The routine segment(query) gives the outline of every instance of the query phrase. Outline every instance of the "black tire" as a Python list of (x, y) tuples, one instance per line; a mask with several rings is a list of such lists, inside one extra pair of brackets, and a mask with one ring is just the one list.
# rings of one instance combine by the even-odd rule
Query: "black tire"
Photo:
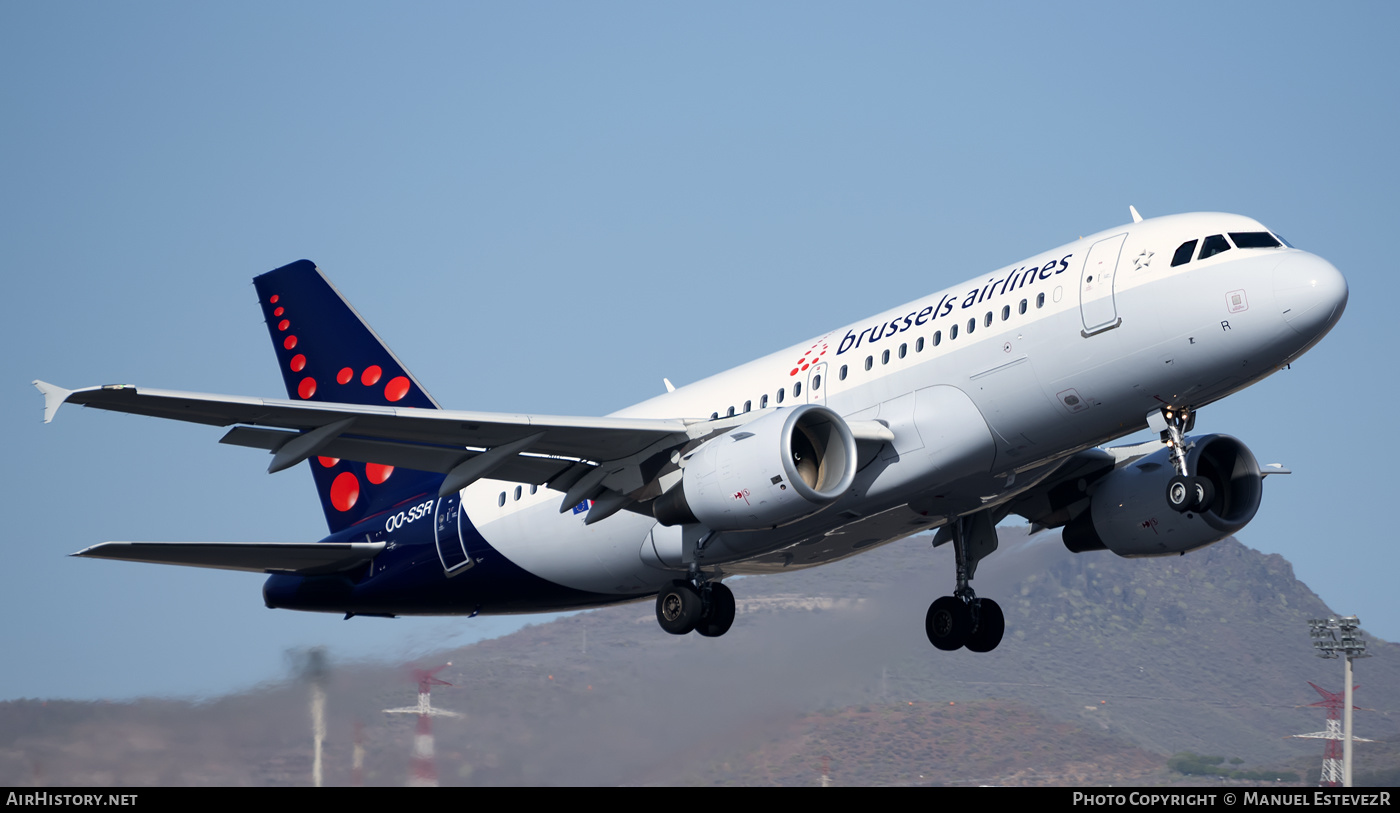
[(1169, 507), (1179, 513), (1183, 513), (1192, 510), (1197, 493), (1192, 481), (1196, 478), (1176, 475), (1170, 479), (1166, 489), (1166, 500)]
[(933, 602), (926, 615), (926, 633), (929, 640), (936, 648), (945, 651), (953, 651), (964, 646), (971, 630), (971, 616), (969, 608), (962, 600), (952, 596), (944, 596)]
[(1209, 509), (1215, 499), (1215, 489), (1212, 482), (1204, 477), (1192, 477), (1192, 510), (1202, 513)]
[(967, 640), (966, 647), (969, 651), (982, 653), (994, 650), (1002, 639), (1005, 630), (1004, 615), (998, 604), (993, 599), (977, 599), (977, 622), (976, 627)]
[(664, 631), (676, 635), (684, 635), (694, 630), (701, 617), (701, 599), (695, 588), (686, 581), (674, 581), (657, 594), (656, 611), (657, 620)]
[(695, 629), (703, 637), (718, 637), (724, 635), (732, 626), (736, 611), (736, 603), (732, 591), (720, 582), (713, 582), (708, 585), (709, 601), (708, 612), (704, 614)]

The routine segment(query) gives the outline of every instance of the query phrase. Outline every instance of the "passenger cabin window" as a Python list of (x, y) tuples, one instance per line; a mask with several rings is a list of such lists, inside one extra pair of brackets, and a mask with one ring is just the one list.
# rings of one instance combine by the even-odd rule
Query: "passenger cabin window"
[(919, 337), (915, 343), (915, 353), (922, 352), (924, 347), (925, 341), (923, 337)]
[(522, 494), (522, 486), (517, 485), (514, 491), (514, 501), (520, 501)]
[(538, 489), (538, 484), (531, 484), (530, 494), (532, 495), (536, 494)]
[(1038, 309), (1043, 307), (1045, 300), (1045, 293), (1041, 293), (1037, 295), (1036, 306)]
[(718, 412), (713, 412), (711, 416), (710, 420), (716, 420), (720, 417), (719, 416)]
[(1018, 314), (1026, 314), (1028, 307), (1028, 302), (1026, 299), (1022, 299), (1019, 304), (1018, 309)]
[(865, 370), (870, 371), (873, 366), (873, 356), (867, 356), (865, 363)]
[(941, 344), (942, 336), (941, 331), (935, 331), (933, 338), (933, 346), (938, 346)]
[(796, 382), (793, 387), (793, 394), (795, 398), (800, 396), (802, 386), (800, 382)]
[(1194, 239), (1180, 245), (1174, 255), (1171, 264), (1173, 268), (1190, 262), (1198, 242), (1198, 240)]
[(1234, 245), (1239, 248), (1275, 248), (1280, 247), (1280, 242), (1267, 232), (1255, 232), (1235, 233), (1231, 232), (1229, 236)]
[(907, 351), (907, 344), (903, 343), (898, 347), (898, 357), (902, 359), (906, 357)]
[(751, 412), (752, 404), (751, 400), (746, 400), (744, 404), (743, 413)]
[(819, 390), (821, 383), (821, 375), (819, 374), (813, 377), (812, 384), (812, 389), (815, 393), (815, 391)]
[(498, 501), (498, 506), (503, 507), (506, 502), (506, 492), (502, 491), (499, 496)]
[(968, 321), (966, 328), (966, 332), (970, 334), (975, 331), (976, 321), (977, 319), (973, 318)]
[(1232, 247), (1223, 235), (1212, 235), (1204, 239), (1199, 257), (1197, 258), (1202, 260), (1228, 250)]
[(992, 324), (993, 318), (993, 313), (989, 310), (984, 317), (984, 326), (988, 327)]
[(768, 394), (763, 394), (760, 399), (760, 409), (766, 408), (768, 404)]
[(1002, 321), (1008, 320), (1010, 315), (1010, 305), (1003, 306), (1001, 317)]
[(882, 352), (882, 364), (888, 364), (890, 357), (890, 351), (887, 349)]
[(958, 334), (958, 326), (955, 324), (950, 327), (949, 337), (950, 341), (956, 339)]
[(839, 380), (845, 380), (847, 376), (847, 365), (842, 365), (839, 372)]
[(735, 406), (731, 406), (727, 408), (726, 415), (728, 417), (734, 416), (735, 412)]
[(781, 404), (784, 400), (785, 396), (785, 388), (780, 388), (777, 393), (777, 403)]

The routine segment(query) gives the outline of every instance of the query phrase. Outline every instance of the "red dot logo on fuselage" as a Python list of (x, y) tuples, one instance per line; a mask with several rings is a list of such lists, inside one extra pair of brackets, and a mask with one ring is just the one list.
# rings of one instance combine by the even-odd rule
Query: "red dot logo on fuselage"
[(829, 350), (825, 336), (816, 341), (795, 363), (790, 372), (790, 377), (806, 371), (812, 366), (820, 362)]

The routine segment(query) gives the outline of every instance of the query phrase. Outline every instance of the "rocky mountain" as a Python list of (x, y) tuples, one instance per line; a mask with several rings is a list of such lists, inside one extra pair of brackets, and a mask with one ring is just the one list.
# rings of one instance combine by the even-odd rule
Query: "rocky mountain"
[[(833, 784), (1027, 784), (1158, 783), (1179, 779), (1165, 768), (1169, 755), (1186, 750), (1234, 758), (1242, 768), (1307, 770), (1320, 762), (1322, 742), (1286, 738), (1325, 726), (1308, 681), (1340, 689), (1341, 665), (1312, 655), (1306, 619), (1332, 614), (1279, 556), (1266, 556), (1232, 539), (1184, 557), (1126, 561), (1109, 553), (1069, 554), (1052, 532), (1033, 536), (1003, 528), (1002, 550), (982, 563), (973, 586), (1004, 606), (1008, 635), (994, 653), (937, 652), (923, 638), (923, 616), (929, 601), (951, 588), (952, 552), (916, 537), (819, 569), (729, 582), (739, 600), (739, 619), (725, 638), (672, 637), (658, 631), (650, 603), (640, 603), (573, 615), (440, 655), (432, 665), (451, 660), (432, 702), (466, 716), (435, 719), (438, 771), (442, 784), (817, 784), (825, 769)], [(165, 700), (113, 703), (22, 701), (0, 703), (0, 783), (8, 785), (307, 784), (311, 772), (307, 687), (291, 682), (198, 704)], [(348, 784), (356, 724), (366, 753), (365, 784), (400, 784), (407, 778), (415, 720), (381, 710), (413, 703), (414, 685), (401, 667), (339, 664), (328, 687), (327, 783)], [(1373, 656), (1357, 664), (1357, 734), (1387, 742), (1357, 746), (1358, 771), (1400, 769), (1400, 650), (1368, 636)]]

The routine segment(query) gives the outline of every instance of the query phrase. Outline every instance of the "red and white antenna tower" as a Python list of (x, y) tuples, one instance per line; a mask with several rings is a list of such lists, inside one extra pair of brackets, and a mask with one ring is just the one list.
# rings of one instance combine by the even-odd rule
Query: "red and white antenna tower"
[[(1308, 706), (1326, 708), (1328, 713), (1325, 731), (1294, 735), (1294, 738), (1326, 739), (1319, 785), (1325, 787), (1338, 787), (1343, 785), (1344, 778), (1343, 757), (1343, 742), (1344, 736), (1341, 723), (1342, 713), (1346, 705), (1345, 692), (1330, 692), (1310, 682), (1308, 682), (1324, 699)], [(1353, 737), (1353, 741), (1372, 742), (1372, 740)], [(1360, 687), (1354, 686), (1353, 691)]]
[(414, 743), (412, 770), (408, 786), (438, 787), (431, 722), (432, 716), (461, 717), (458, 713), (431, 707), (430, 694), (432, 685), (449, 686), (453, 685), (434, 676), (451, 664), (450, 662), (432, 669), (415, 669), (411, 671), (418, 684), (418, 706), (383, 710), (387, 713), (418, 714), (417, 730)]

